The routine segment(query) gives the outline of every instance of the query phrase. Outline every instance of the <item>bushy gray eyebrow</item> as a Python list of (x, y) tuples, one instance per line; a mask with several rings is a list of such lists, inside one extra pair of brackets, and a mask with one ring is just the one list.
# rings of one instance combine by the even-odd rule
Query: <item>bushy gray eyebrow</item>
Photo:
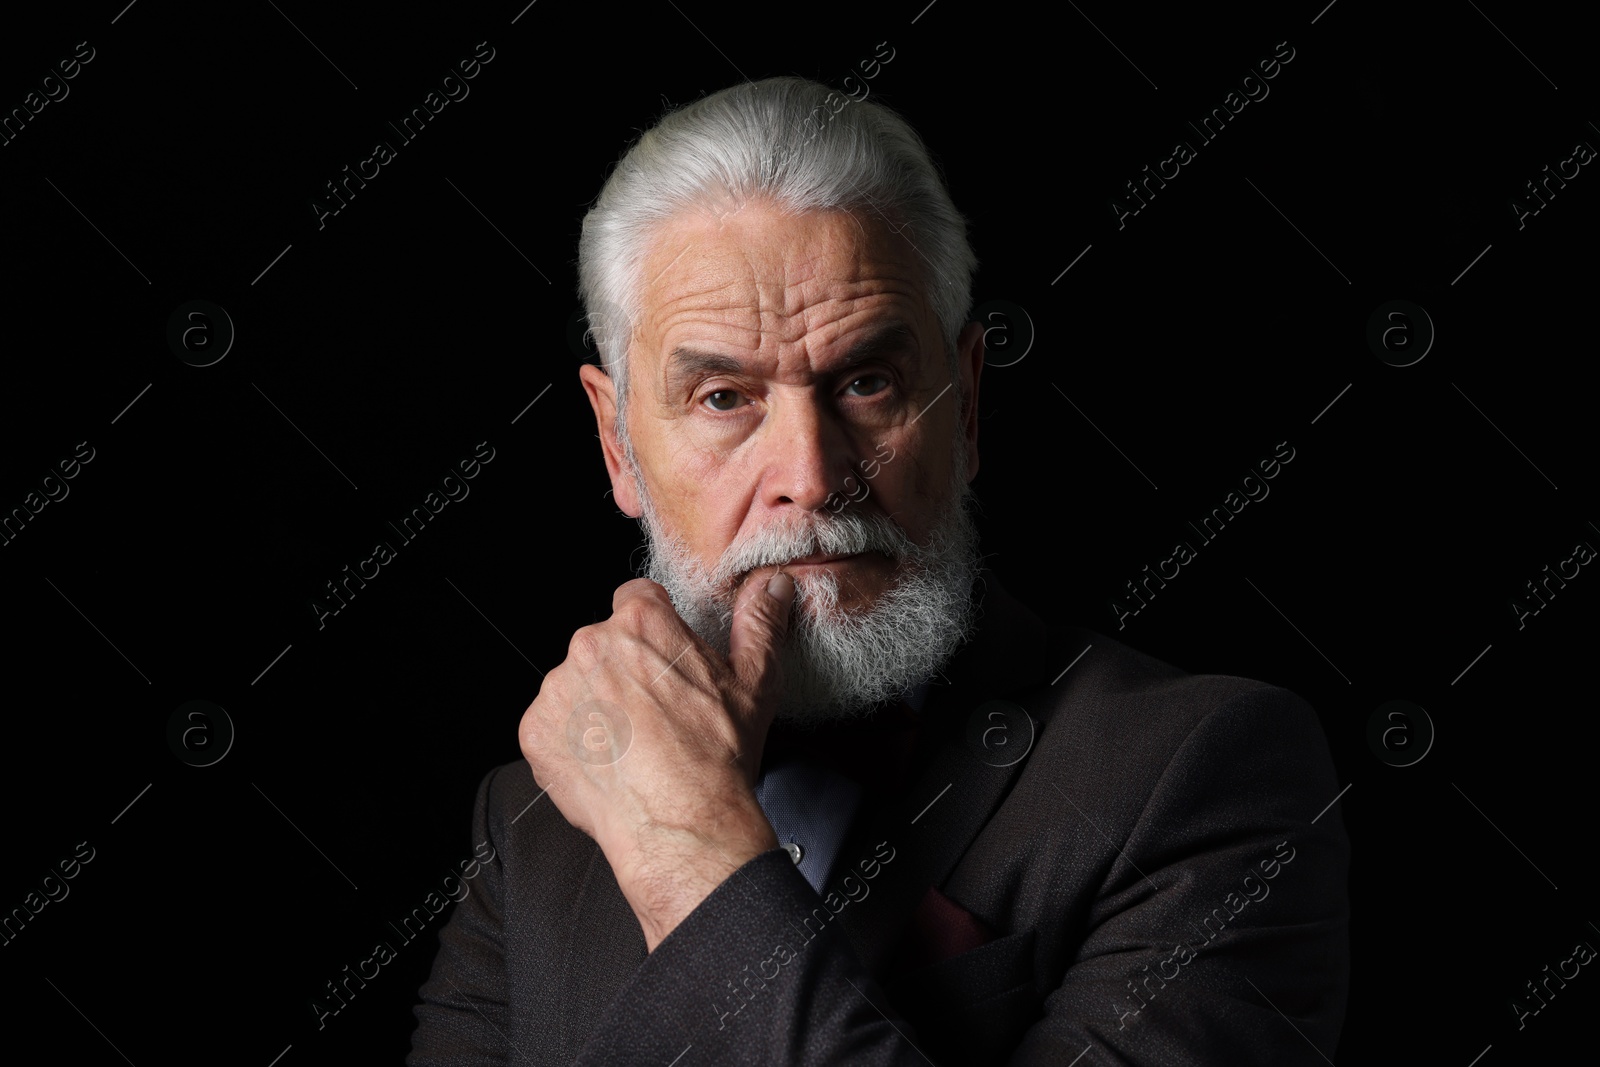
[[(665, 383), (669, 395), (675, 395), (683, 384), (707, 375), (748, 373), (745, 362), (727, 354), (704, 351), (685, 346), (673, 348), (668, 358), (668, 367)], [(840, 364), (824, 372), (830, 376), (844, 373), (865, 362), (885, 356), (915, 353), (917, 347), (915, 335), (903, 322), (895, 321), (878, 328), (855, 344)]]

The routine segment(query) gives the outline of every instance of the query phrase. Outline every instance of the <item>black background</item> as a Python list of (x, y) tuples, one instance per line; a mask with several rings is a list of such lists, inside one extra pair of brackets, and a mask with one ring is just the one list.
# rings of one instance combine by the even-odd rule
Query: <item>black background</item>
[[(0, 509), (9, 514), (81, 440), (95, 458), (0, 553), (6, 616), (3, 912), (9, 912), (84, 840), (96, 856), (0, 953), (10, 1015), (70, 1063), (357, 1063), (402, 1059), (436, 939), (418, 938), (320, 1030), (309, 1003), (470, 855), (470, 799), (488, 767), (518, 758), (515, 724), (578, 626), (605, 617), (640, 535), (612, 504), (571, 342), (579, 220), (625, 143), (663, 111), (743, 78), (794, 72), (838, 85), (884, 41), (896, 51), (870, 88), (921, 131), (943, 166), (982, 263), (973, 298), (1023, 307), (1031, 324), (999, 318), (982, 390), (981, 528), (992, 568), (1038, 612), (1094, 628), (1190, 670), (1259, 677), (1295, 689), (1320, 711), (1345, 791), (1336, 806), (1354, 841), (1351, 1003), (1336, 1062), (1536, 1063), (1589, 1036), (1600, 983), (1587, 969), (1519, 1031), (1510, 998), (1580, 941), (1600, 943), (1593, 856), (1595, 578), (1588, 566), (1520, 629), (1510, 603), (1523, 584), (1600, 537), (1592, 438), (1595, 178), (1587, 166), (1520, 229), (1510, 201), (1582, 141), (1600, 145), (1591, 42), (1572, 10), (1447, 3), (1422, 16), (1355, 0), (1219, 10), (943, 1), (806, 7), (648, 3), (617, 11), (565, 1), (326, 11), (300, 3), (217, 5), (117, 0), (47, 15), (0, 37), (0, 107), (9, 112), (85, 39), (95, 57), (0, 153), (6, 253)], [(1120, 631), (1108, 601), (1282, 440), (1296, 457), (1235, 522)], [(496, 456), (414, 544), (321, 628), (309, 602), (485, 439)], [(320, 229), (310, 203), (482, 40), (495, 55), (456, 101)], [(1122, 229), (1109, 202), (1284, 40), (1295, 58)], [(1425, 707), (1438, 735), (1421, 763), (1387, 767), (1367, 744), (1368, 717), (1392, 698)], [(1420, 363), (1389, 366), (1365, 339), (1373, 309), (1397, 298), (1425, 307), (1438, 336)], [(225, 307), (237, 334), (226, 359), (194, 368), (167, 345), (168, 317), (195, 298)], [(191, 768), (168, 747), (168, 717), (196, 698), (223, 706), (237, 733), (224, 760)]]

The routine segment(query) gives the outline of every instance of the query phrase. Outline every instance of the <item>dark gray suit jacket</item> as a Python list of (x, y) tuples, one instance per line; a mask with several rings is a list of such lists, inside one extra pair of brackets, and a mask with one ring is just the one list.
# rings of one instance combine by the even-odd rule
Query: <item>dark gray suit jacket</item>
[[(1238, 677), (1187, 674), (1093, 631), (1047, 626), (988, 575), (979, 584), (979, 632), (929, 689), (923, 729), (931, 743), (900, 803), (868, 806), (841, 851), (826, 895), (811, 888), (780, 848), (748, 861), (650, 953), (600, 849), (540, 795), (525, 761), (491, 771), (478, 791), (472, 838), (497, 850), (440, 934), (440, 951), (421, 995), (409, 1064), (645, 1064), (678, 1067), (712, 1064), (1122, 1064), (1318, 1065), (1333, 1060), (1345, 1010), (1348, 976), (1348, 842), (1334, 797), (1340, 791), (1316, 713), (1290, 691)], [(912, 970), (892, 968), (912, 913), (931, 885), (987, 926), (995, 939), (951, 958)]]

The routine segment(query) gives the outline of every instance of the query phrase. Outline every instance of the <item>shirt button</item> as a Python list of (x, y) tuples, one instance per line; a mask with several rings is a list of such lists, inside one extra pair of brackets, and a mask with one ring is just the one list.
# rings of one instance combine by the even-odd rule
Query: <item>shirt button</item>
[(788, 852), (793, 863), (798, 866), (800, 864), (803, 854), (803, 848), (796, 842), (792, 841), (781, 846)]

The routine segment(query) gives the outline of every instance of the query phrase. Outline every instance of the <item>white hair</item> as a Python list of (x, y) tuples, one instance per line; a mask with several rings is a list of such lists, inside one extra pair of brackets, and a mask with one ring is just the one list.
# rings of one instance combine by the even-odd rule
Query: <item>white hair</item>
[[(631, 456), (626, 420), (628, 347), (641, 311), (641, 272), (658, 227), (687, 210), (722, 212), (759, 197), (790, 213), (841, 209), (862, 218), (880, 218), (917, 252), (926, 295), (939, 323), (952, 382), (958, 382), (956, 344), (971, 306), (971, 283), (978, 263), (967, 238), (967, 226), (921, 138), (898, 113), (872, 100), (853, 101), (825, 85), (797, 77), (778, 77), (732, 86), (669, 113), (641, 135), (619, 161), (583, 221), (578, 254), (579, 292), (602, 363), (615, 384), (617, 437)], [(968, 401), (957, 384), (956, 404), (963, 410)], [(830, 95), (846, 102), (835, 114)]]

